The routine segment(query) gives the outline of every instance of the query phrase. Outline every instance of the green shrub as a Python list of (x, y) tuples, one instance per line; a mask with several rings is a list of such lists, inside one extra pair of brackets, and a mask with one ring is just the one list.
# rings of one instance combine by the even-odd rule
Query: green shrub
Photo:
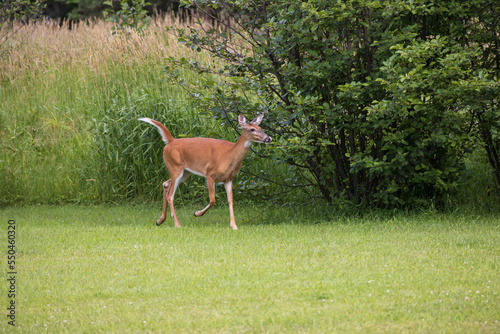
[[(463, 157), (470, 149), (472, 143), (481, 139), (490, 150), (489, 138), (495, 138), (499, 90), (498, 43), (486, 44), (483, 37), (489, 32), (497, 42), (498, 4), (484, 5), (482, 1), (472, 1), (463, 6), (452, 1), (386, 2), (363, 0), (330, 2), (323, 0), (300, 2), (287, 0), (253, 3), (229, 1), (183, 1), (188, 6), (196, 6), (200, 12), (213, 16), (225, 29), (210, 29), (201, 20), (198, 29), (178, 29), (179, 40), (193, 50), (206, 50), (219, 62), (219, 66), (183, 58), (170, 59), (170, 77), (179, 83), (184, 79), (177, 73), (179, 65), (201, 73), (218, 73), (221, 79), (207, 80), (200, 85), (190, 87), (201, 105), (222, 120), (234, 117), (237, 113), (255, 110), (266, 114), (266, 131), (275, 137), (280, 150), (275, 150), (274, 159), (287, 163), (311, 178), (317, 190), (328, 203), (344, 202), (362, 205), (389, 206), (411, 205), (443, 198), (459, 186), (460, 174), (464, 167)], [(473, 129), (478, 127), (487, 139), (474, 137)], [(229, 24), (225, 15), (229, 16), (236, 24)]]

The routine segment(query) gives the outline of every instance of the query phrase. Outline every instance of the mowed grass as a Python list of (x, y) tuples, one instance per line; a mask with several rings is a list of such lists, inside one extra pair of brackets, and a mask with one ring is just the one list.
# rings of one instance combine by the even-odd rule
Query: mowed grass
[[(425, 212), (420, 214), (349, 217), (333, 215), (315, 220), (307, 211), (292, 213), (280, 208), (264, 211), (244, 204), (235, 205), (239, 231), (230, 230), (228, 208), (221, 204), (199, 219), (192, 216), (198, 208), (179, 205), (177, 209), (182, 228), (175, 229), (170, 218), (159, 228), (154, 224), (161, 210), (158, 206), (36, 206), (4, 209), (0, 213), (5, 248), (7, 237), (7, 220), (16, 220), (17, 274), (17, 332), (120, 333), (154, 332), (159, 333), (261, 333), (395, 332), (464, 333), (477, 332), (496, 333), (500, 330), (499, 279), (500, 232), (498, 215), (484, 216), (463, 216)], [(7, 303), (7, 281), (0, 285), (4, 314)], [(6, 277), (6, 248), (2, 260), (2, 277)], [(4, 316), (0, 324), (2, 331), (10, 328)]]

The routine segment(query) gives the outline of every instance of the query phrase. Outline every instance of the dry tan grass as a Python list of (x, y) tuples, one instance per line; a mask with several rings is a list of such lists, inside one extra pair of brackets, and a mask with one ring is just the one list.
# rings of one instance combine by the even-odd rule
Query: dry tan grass
[(56, 71), (64, 67), (78, 72), (91, 70), (98, 75), (106, 75), (110, 69), (107, 67), (115, 65), (128, 65), (132, 66), (146, 62), (153, 62), (159, 64), (168, 56), (183, 56), (188, 50), (178, 44), (174, 35), (165, 28), (174, 25), (183, 27), (183, 24), (168, 17), (155, 19), (152, 25), (141, 32), (132, 31), (126, 34), (112, 34), (112, 24), (101, 20), (74, 24), (71, 28), (67, 22), (61, 25), (54, 22), (41, 22), (21, 27), (8, 41), (9, 45), (6, 57), (0, 61), (0, 76), (1, 80), (16, 81), (25, 76), (44, 74), (50, 78), (51, 71)]

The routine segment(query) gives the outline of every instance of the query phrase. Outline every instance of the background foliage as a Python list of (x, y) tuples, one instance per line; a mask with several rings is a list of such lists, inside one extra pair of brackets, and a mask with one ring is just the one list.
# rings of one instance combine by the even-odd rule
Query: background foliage
[[(198, 3), (198, 12), (206, 19), (198, 29), (171, 16), (150, 18), (140, 13), (141, 30), (126, 22), (126, 34), (112, 34), (114, 24), (98, 21), (64, 23), (44, 22), (28, 25), (11, 21), (17, 32), (3, 46), (0, 76), (0, 163), (1, 204), (120, 201), (133, 199), (159, 200), (161, 182), (169, 177), (161, 160), (162, 143), (155, 130), (135, 120), (146, 115), (163, 121), (176, 136), (205, 136), (235, 140), (239, 132), (235, 118), (239, 112), (250, 118), (265, 112), (264, 128), (276, 139), (273, 147), (253, 146), (236, 181), (237, 199), (308, 206), (320, 196), (339, 209), (372, 205), (385, 206), (409, 204), (458, 206), (467, 203), (475, 208), (493, 208), (499, 202), (494, 182), (498, 168), (498, 5), (494, 2), (458, 6), (446, 1), (434, 6), (430, 1), (378, 3), (371, 1), (347, 1), (328, 6), (320, 0), (297, 4), (281, 1), (255, 8), (240, 2)], [(206, 202), (205, 180), (193, 177), (180, 190), (179, 200)], [(145, 9), (145, 2), (132, 2), (128, 8)], [(111, 14), (119, 18), (121, 7), (113, 7)]]

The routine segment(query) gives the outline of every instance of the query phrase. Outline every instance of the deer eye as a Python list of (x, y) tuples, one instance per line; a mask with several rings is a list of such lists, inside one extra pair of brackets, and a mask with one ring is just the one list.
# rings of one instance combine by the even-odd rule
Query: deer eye
[(253, 128), (249, 131), (254, 132), (255, 132), (255, 129)]

